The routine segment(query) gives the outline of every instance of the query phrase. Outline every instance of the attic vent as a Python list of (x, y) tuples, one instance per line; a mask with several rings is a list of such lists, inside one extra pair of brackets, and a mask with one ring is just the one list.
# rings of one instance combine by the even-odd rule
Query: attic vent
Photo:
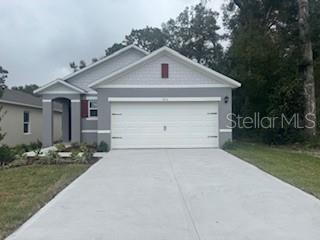
[(162, 78), (169, 78), (169, 64), (165, 63), (164, 63), (162, 64), (161, 65), (161, 74)]

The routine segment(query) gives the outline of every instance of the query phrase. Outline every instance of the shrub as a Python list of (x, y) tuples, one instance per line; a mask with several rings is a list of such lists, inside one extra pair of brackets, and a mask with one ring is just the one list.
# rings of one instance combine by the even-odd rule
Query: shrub
[(0, 165), (5, 165), (9, 163), (14, 160), (15, 156), (15, 152), (9, 147), (5, 145), (2, 145), (0, 148)]
[(15, 160), (10, 163), (10, 167), (15, 167), (24, 166), (28, 164), (28, 158), (26, 153), (21, 153), (23, 154), (16, 155), (16, 156)]
[(16, 154), (21, 154), (27, 152), (34, 151), (38, 149), (41, 149), (42, 147), (42, 142), (38, 140), (36, 141), (38, 142), (33, 142), (28, 145), (26, 144), (20, 144), (16, 145), (13, 149), (14, 150)]
[(109, 152), (109, 147), (107, 143), (103, 141), (101, 141), (98, 146), (97, 148), (97, 152)]
[(80, 152), (82, 152), (78, 155), (77, 160), (80, 163), (89, 163), (90, 159), (91, 160), (93, 156), (93, 154), (89, 147), (85, 144), (81, 144), (80, 148)]
[(65, 151), (66, 148), (64, 144), (63, 143), (59, 143), (54, 145), (56, 148), (58, 152), (62, 152)]
[(230, 140), (229, 140), (225, 142), (222, 147), (223, 150), (228, 150), (236, 148), (235, 147), (235, 143)]
[(71, 159), (75, 161), (78, 160), (79, 156), (79, 150), (72, 150), (71, 154), (70, 158), (71, 156)]
[(46, 159), (46, 163), (49, 164), (55, 164), (59, 161), (60, 157), (58, 153), (55, 151), (51, 150), (49, 151), (48, 151), (45, 157)]
[(37, 150), (42, 148), (42, 143), (38, 138), (37, 142), (34, 142), (30, 143), (30, 147), (28, 148), (31, 150)]

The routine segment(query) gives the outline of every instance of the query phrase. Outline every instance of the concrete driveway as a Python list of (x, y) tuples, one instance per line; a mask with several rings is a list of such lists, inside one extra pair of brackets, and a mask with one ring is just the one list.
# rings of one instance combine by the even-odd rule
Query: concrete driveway
[(193, 239), (200, 240), (252, 240), (316, 240), (320, 239), (320, 201), (313, 197), (297, 189), (218, 149), (177, 149), (173, 150), (123, 150), (113, 151), (95, 165), (62, 192), (12, 235), (9, 239), (30, 240), (50, 239), (87, 240), (186, 240)]

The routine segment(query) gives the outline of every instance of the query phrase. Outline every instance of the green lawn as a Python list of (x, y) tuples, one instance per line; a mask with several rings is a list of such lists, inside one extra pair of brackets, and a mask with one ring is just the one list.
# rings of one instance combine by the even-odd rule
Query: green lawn
[(0, 170), (0, 239), (2, 239), (14, 230), (31, 216), (73, 180), (88, 169), (89, 165), (72, 164), (74, 165), (36, 165)]
[(271, 147), (267, 145), (250, 143), (236, 142), (232, 148), (225, 150), (232, 154), (248, 162), (286, 182), (291, 184), (319, 198), (320, 198), (320, 158), (310, 154), (298, 152), (287, 147)]

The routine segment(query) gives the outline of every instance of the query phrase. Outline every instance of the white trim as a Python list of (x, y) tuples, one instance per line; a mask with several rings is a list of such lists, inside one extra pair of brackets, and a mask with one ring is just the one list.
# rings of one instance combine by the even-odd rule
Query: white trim
[(111, 131), (109, 130), (97, 130), (98, 133), (111, 133)]
[(229, 87), (228, 85), (220, 84), (200, 84), (182, 85), (184, 84), (178, 85), (121, 85), (111, 84), (109, 85), (103, 85), (98, 87), (101, 88), (218, 88)]
[(134, 49), (139, 51), (146, 55), (147, 55), (150, 53), (134, 45), (130, 45), (128, 46), (123, 48), (108, 56), (103, 58), (92, 64), (76, 72), (69, 74), (61, 79), (64, 80), (64, 81), (81, 73), (96, 66), (113, 58), (130, 49)]
[[(34, 105), (21, 103), (17, 102), (2, 100), (0, 98), (0, 103), (9, 104), (15, 105), (21, 107), (28, 107), (37, 109), (42, 110), (43, 108), (42, 106), (38, 106)], [(46, 102), (50, 103), (52, 101), (49, 99), (43, 99), (46, 100), (41, 102)], [(61, 110), (57, 109), (54, 109), (55, 112), (60, 112), (61, 114)]]
[(83, 130), (80, 132), (85, 133), (97, 133), (97, 130)]
[(90, 121), (97, 121), (98, 119), (98, 117), (88, 117), (86, 118), (85, 119), (85, 120)]
[(221, 97), (171, 97), (167, 98), (151, 97), (144, 97), (138, 98), (134, 97), (130, 98), (114, 97), (108, 98), (109, 103), (110, 102), (200, 102), (217, 101), (221, 101)]
[(10, 101), (4, 100), (0, 100), (0, 103), (10, 104), (19, 106), (28, 107), (40, 109), (42, 109), (42, 107), (40, 106), (32, 105), (21, 103)]
[(232, 129), (220, 129), (219, 132), (222, 133), (232, 133)]
[[(45, 85), (34, 91), (35, 94), (39, 93), (43, 91), (47, 88), (52, 86), (56, 84), (61, 84), (76, 91), (76, 92), (83, 93), (83, 94), (86, 93), (85, 91), (75, 86), (60, 79), (59, 79), (52, 81)], [(60, 94), (64, 92), (59, 92)]]
[(71, 92), (65, 91), (55, 91), (57, 92), (51, 91), (53, 92), (45, 93), (47, 95), (54, 95), (61, 94), (76, 95), (80, 93), (77, 92), (73, 92), (69, 91)]
[(205, 73), (209, 74), (209, 75), (217, 78), (223, 82), (227, 83), (230, 87), (236, 88), (241, 86), (242, 85), (238, 82), (224, 75), (213, 70), (193, 61), (190, 59), (167, 47), (163, 47), (155, 51), (143, 58), (129, 65), (114, 72), (109, 75), (98, 80), (90, 84), (89, 85), (90, 88), (97, 87), (98, 89), (98, 85), (108, 80), (112, 83), (112, 79), (115, 79), (120, 76), (141, 65), (145, 64), (145, 62), (151, 59), (160, 54), (164, 53), (168, 53), (172, 56), (181, 61), (188, 64), (192, 67), (197, 67), (195, 68), (199, 69)]
[[(24, 135), (30, 135), (31, 133), (31, 122), (30, 111), (23, 111), (23, 131)], [(28, 115), (28, 120), (30, 121), (26, 122), (24, 120), (24, 114), (27, 113)], [(28, 128), (28, 132), (24, 132), (24, 125), (27, 124)]]
[(53, 101), (50, 99), (42, 99), (42, 102), (46, 102), (49, 103)]
[(96, 96), (85, 96), (85, 99), (88, 100), (96, 100), (99, 98)]
[(71, 102), (76, 103), (80, 103), (80, 100), (76, 99), (72, 99)]
[[(91, 110), (95, 110), (97, 113), (98, 116), (98, 107), (97, 99), (94, 100), (88, 100), (88, 105), (87, 103), (88, 111), (87, 109), (88, 113), (88, 117), (91, 118), (96, 118), (97, 116), (91, 116)], [(93, 102), (96, 102), (96, 106), (97, 104), (96, 108), (93, 108), (89, 105)]]

